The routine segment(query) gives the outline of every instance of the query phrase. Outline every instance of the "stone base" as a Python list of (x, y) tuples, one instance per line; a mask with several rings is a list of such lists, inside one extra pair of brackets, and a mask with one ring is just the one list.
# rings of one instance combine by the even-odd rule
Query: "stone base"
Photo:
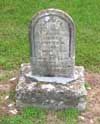
[(55, 83), (46, 82), (34, 81), (26, 75), (30, 72), (31, 72), (31, 68), (30, 64), (22, 64), (21, 67), (20, 75), (17, 87), (16, 88), (16, 106), (20, 108), (20, 107), (31, 106), (45, 108), (56, 110), (60, 109), (75, 108), (76, 108), (81, 111), (85, 110), (86, 106), (86, 98), (87, 92), (84, 85), (84, 68), (81, 66), (77, 67), (76, 65), (75, 70), (75, 75), (79, 75), (78, 76), (76, 80), (69, 83), (64, 84), (60, 83)]

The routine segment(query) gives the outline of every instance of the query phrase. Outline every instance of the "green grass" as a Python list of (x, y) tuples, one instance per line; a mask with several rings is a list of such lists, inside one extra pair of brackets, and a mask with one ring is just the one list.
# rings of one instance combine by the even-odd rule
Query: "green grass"
[[(17, 72), (16, 70), (10, 70), (12, 71), (6, 70), (2, 70), (0, 73), (0, 83), (2, 83), (2, 81), (7, 80), (8, 80), (13, 77), (15, 77), (15, 76)], [(8, 82), (3, 82), (6, 83)]]
[[(75, 23), (76, 29), (76, 64), (85, 66), (85, 68), (95, 72), (99, 72), (100, 74), (100, 0), (47, 0), (0, 0), (0, 68), (2, 68), (6, 70), (18, 69), (21, 63), (31, 62), (30, 61), (29, 49), (28, 28), (29, 23), (31, 20), (33, 15), (40, 10), (48, 8), (56, 8), (64, 10), (64, 11), (69, 13), (72, 17)], [(28, 108), (24, 110), (23, 110), (22, 114), (11, 117), (4, 117), (0, 122), (0, 124), (47, 124), (47, 117), (49, 112), (47, 111), (36, 108)], [(77, 124), (77, 117), (79, 113), (78, 111), (73, 109), (69, 109), (69, 110), (54, 112), (54, 114), (59, 120), (58, 124)], [(1, 74), (0, 80), (4, 79), (8, 77), (8, 72), (5, 76)], [(13, 93), (12, 92), (11, 97), (12, 98), (13, 97)]]
[(63, 121), (64, 120), (65, 123), (63, 124), (78, 124), (78, 123), (77, 119), (80, 112), (78, 110), (74, 109), (70, 109), (63, 111), (59, 111), (57, 114), (59, 119), (60, 117)]
[(91, 88), (90, 84), (88, 83), (90, 82), (86, 82), (85, 85), (85, 87), (88, 91), (88, 88)]
[(20, 64), (24, 62), (30, 62), (29, 51), (29, 50), (28, 27), (29, 23), (32, 18), (33, 15), (40, 10), (48, 8), (56, 8), (61, 9), (69, 13), (72, 17), (75, 23), (76, 29), (76, 64), (85, 66), (86, 68), (95, 72), (100, 72), (100, 0), (72, 0), (22, 0), (0, 0), (0, 68), (6, 69), (8, 70), (15, 69), (19, 68)]
[[(38, 108), (34, 108), (30, 107), (25, 109), (24, 109), (21, 115), (18, 115), (10, 117), (3, 117), (1, 121), (0, 120), (0, 124), (48, 124), (47, 118), (49, 111), (40, 109)], [(69, 109), (69, 110), (54, 112), (54, 115), (52, 116), (57, 116), (58, 120), (59, 119), (59, 123), (58, 123), (56, 124), (61, 124), (63, 123), (64, 124), (77, 124), (77, 118), (79, 113), (80, 112), (74, 109)], [(50, 117), (51, 118), (50, 121), (52, 121), (52, 118)], [(54, 118), (53, 121), (55, 121)], [(60, 122), (63, 122), (61, 123)]]
[(37, 124), (44, 124), (45, 114), (45, 112), (40, 109), (36, 108), (28, 108), (24, 109), (24, 110), (21, 115), (18, 115), (11, 117), (2, 118), (1, 123), (4, 124), (34, 124), (32, 123)]

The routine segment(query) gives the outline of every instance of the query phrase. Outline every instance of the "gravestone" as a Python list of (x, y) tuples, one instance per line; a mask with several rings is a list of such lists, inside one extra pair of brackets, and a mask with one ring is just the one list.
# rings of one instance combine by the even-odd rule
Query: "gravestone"
[(75, 66), (75, 33), (74, 24), (72, 18), (66, 13), (60, 10), (54, 9), (48, 9), (46, 10), (41, 11), (33, 17), (29, 27), (30, 50), (30, 56), (31, 60), (30, 64), (22, 64), (18, 83), (16, 90), (16, 106), (19, 107), (30, 106), (34, 106), (52, 109), (53, 109), (76, 108), (80, 110), (84, 110), (86, 105), (86, 95), (87, 93), (84, 85), (85, 81), (84, 74), (84, 67), (80, 66)]
[(73, 77), (74, 69), (74, 58), (75, 60), (74, 53), (75, 42), (74, 29), (74, 25), (72, 20), (70, 16), (69, 16), (63, 12), (57, 10), (51, 9), (49, 10), (47, 10), (40, 13), (34, 17), (33, 17), (32, 21), (30, 25), (30, 33), (31, 51), (31, 59), (32, 69), (33, 75), (50, 76), (71, 77)]

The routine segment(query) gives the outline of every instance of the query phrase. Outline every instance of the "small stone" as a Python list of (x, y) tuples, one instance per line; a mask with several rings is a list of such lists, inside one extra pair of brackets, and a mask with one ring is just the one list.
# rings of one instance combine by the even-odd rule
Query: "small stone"
[(87, 90), (91, 90), (91, 87), (87, 87)]
[(90, 120), (90, 124), (94, 124), (94, 122), (91, 118)]
[(5, 100), (9, 99), (9, 96), (7, 96), (3, 99)]
[(80, 118), (78, 119), (84, 121), (86, 119), (82, 116), (77, 117)]
[(15, 109), (11, 110), (9, 110), (9, 114), (10, 113), (15, 115), (19, 112)]
[(16, 77), (14, 77), (9, 80), (9, 81), (13, 81), (16, 80)]
[(14, 106), (14, 103), (12, 103), (7, 106), (10, 108)]

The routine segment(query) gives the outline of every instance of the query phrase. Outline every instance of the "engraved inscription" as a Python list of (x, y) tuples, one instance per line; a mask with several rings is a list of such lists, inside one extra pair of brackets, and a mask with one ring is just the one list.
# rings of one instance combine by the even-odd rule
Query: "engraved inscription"
[(71, 26), (70, 22), (67, 18), (69, 17), (65, 16), (61, 16), (60, 14), (48, 14), (44, 12), (44, 16), (43, 14), (42, 17), (40, 13), (40, 18), (38, 18), (34, 23), (34, 20), (33, 20), (31, 32), (31, 42), (32, 46), (31, 55), (32, 53), (31, 59), (32, 67), (32, 71), (34, 75), (51, 76), (61, 76), (65, 77), (73, 75), (73, 68), (74, 62), (73, 57), (71, 54), (72, 44), (71, 39), (72, 33), (71, 35), (71, 30), (70, 26)]
[(44, 65), (47, 66), (48, 69), (46, 70), (50, 70), (52, 74), (50, 75), (54, 75), (56, 73), (61, 72), (66, 73), (67, 69), (62, 66), (65, 66), (65, 62), (66, 62), (69, 55), (69, 28), (67, 23), (65, 23), (65, 21), (56, 16), (48, 16), (44, 18), (42, 18), (37, 22), (34, 33), (35, 39), (34, 37), (35, 42), (36, 52), (35, 51), (37, 63), (41, 63), (41, 64), (45, 63), (49, 63)]

